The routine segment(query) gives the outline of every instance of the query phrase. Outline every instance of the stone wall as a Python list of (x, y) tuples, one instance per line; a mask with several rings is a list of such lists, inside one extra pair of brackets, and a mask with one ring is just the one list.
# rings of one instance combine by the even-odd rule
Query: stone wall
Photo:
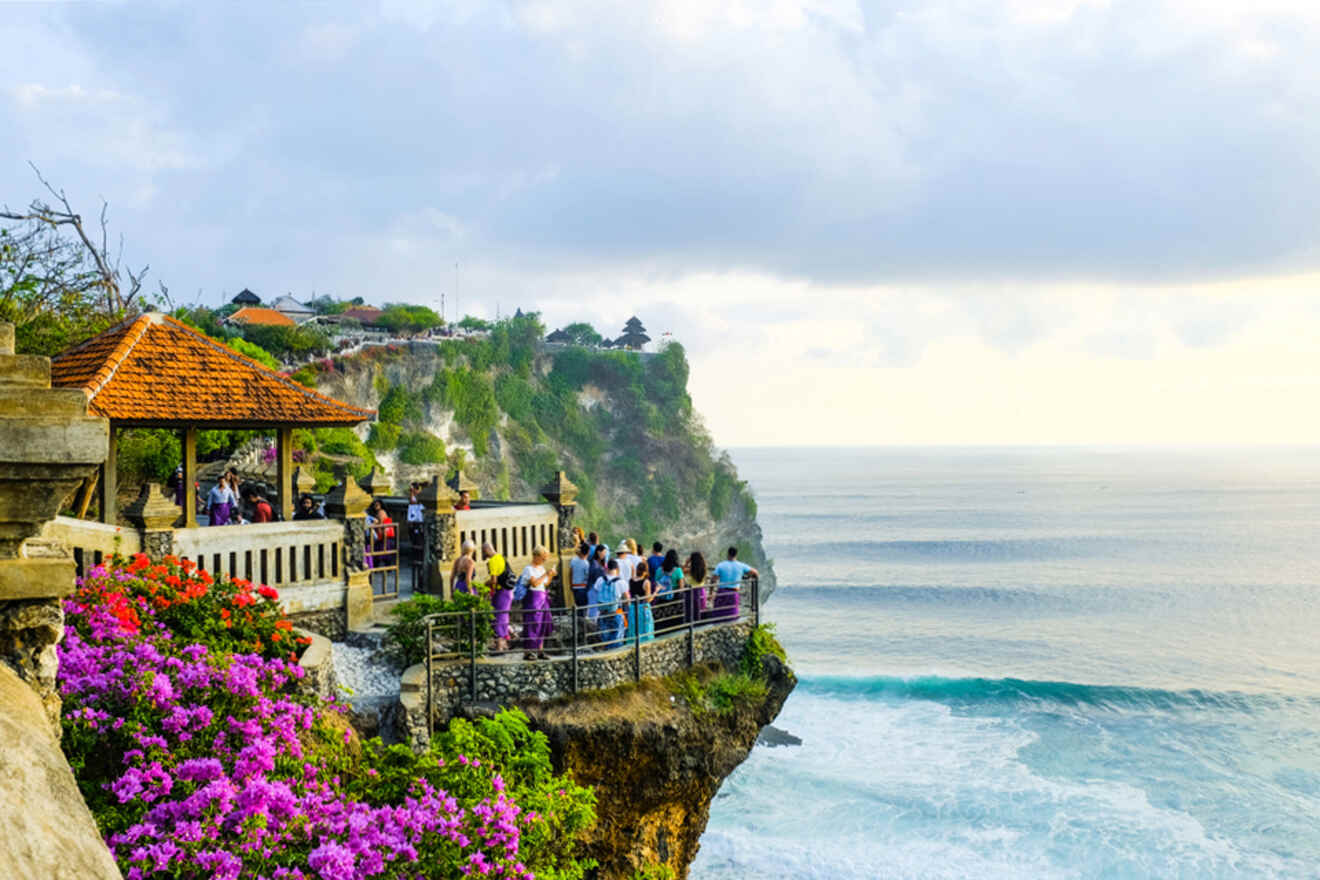
[(304, 677), (299, 684), (301, 692), (327, 699), (339, 697), (330, 640), (316, 632), (296, 627), (293, 632), (297, 636), (309, 638), (313, 641), (307, 646), (299, 660), (299, 665), (304, 671)]
[[(530, 662), (483, 658), (476, 661), (476, 701), (503, 705), (530, 702), (544, 702), (573, 694), (571, 658), (557, 657), (551, 660)], [(695, 628), (692, 638), (693, 663), (715, 662), (728, 667), (738, 663), (754, 623), (745, 620), (734, 623)], [(605, 689), (636, 680), (636, 661), (633, 645), (611, 651), (578, 656), (578, 691)], [(467, 662), (449, 662), (432, 666), (433, 720), (437, 727), (448, 723), (469, 700), (471, 668)], [(425, 666), (421, 663), (404, 672), (401, 721), (405, 738), (416, 749), (424, 748), (428, 742), (425, 708)], [(641, 677), (664, 677), (689, 666), (689, 649), (686, 631), (640, 645)]]
[(334, 641), (342, 641), (348, 633), (348, 617), (347, 610), (342, 607), (306, 612), (289, 613), (288, 617), (297, 626), (310, 631), (321, 634)]

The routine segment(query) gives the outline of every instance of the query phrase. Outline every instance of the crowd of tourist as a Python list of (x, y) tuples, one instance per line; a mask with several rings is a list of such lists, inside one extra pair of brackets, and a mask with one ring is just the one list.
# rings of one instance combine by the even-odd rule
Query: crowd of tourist
[[(683, 554), (655, 540), (645, 554), (635, 539), (621, 539), (613, 549), (592, 532), (574, 528), (576, 550), (567, 567), (580, 642), (607, 650), (632, 640), (645, 643), (668, 630), (695, 624), (737, 619), (741, 613), (740, 585), (746, 577), (760, 577), (756, 569), (739, 560), (737, 547), (729, 547), (720, 563), (710, 566), (701, 550)], [(507, 652), (522, 648), (524, 660), (547, 659), (546, 644), (555, 634), (551, 586), (558, 577), (557, 565), (546, 566), (553, 556), (543, 545), (533, 548), (531, 560), (516, 577), (502, 554), (489, 541), (479, 548), (471, 540), (464, 542), (447, 575), (454, 594), (484, 593), (492, 605), (495, 652)], [(237, 472), (230, 467), (205, 497), (204, 511), (211, 526), (275, 520), (271, 503), (255, 485), (242, 486)], [(376, 497), (368, 507), (367, 567), (396, 566), (400, 534), (381, 500)], [(423, 546), (422, 484), (411, 484), (405, 518), (410, 547)], [(325, 519), (324, 504), (305, 492), (298, 499), (293, 520)], [(514, 603), (521, 603), (521, 634), (515, 639), (511, 624)], [(459, 511), (471, 509), (470, 493), (463, 491), (453, 508)], [(487, 581), (478, 581), (478, 550), (486, 567)]]
[[(579, 639), (584, 645), (612, 649), (633, 638), (642, 643), (653, 640), (658, 633), (696, 623), (738, 619), (741, 612), (740, 586), (746, 577), (760, 577), (756, 569), (739, 560), (737, 547), (728, 547), (725, 559), (710, 569), (702, 551), (692, 551), (683, 561), (677, 548), (652, 543), (649, 556), (643, 556), (635, 539), (622, 539), (613, 550), (594, 533), (585, 534), (575, 528), (576, 551), (568, 566)], [(498, 654), (522, 647), (524, 660), (547, 659), (546, 642), (555, 634), (550, 588), (558, 573), (546, 565), (553, 557), (543, 545), (533, 548), (531, 561), (515, 579), (505, 557), (489, 541), (479, 548), (489, 575), (485, 585), (477, 583), (477, 546), (467, 540), (450, 570), (450, 582), (455, 593), (483, 592), (489, 597), (493, 611), (494, 649)], [(514, 602), (521, 602), (522, 639), (514, 640), (510, 621)]]

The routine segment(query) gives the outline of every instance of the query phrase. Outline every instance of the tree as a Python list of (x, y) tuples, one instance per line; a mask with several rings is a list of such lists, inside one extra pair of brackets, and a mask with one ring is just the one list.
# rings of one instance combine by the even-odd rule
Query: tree
[(590, 324), (586, 322), (574, 322), (561, 329), (569, 343), (587, 346), (599, 346), (603, 340), (602, 335)]
[(56, 189), (32, 166), (37, 177), (54, 202), (36, 198), (23, 211), (0, 207), (0, 220), (14, 224), (0, 231), (0, 320), (14, 322), (20, 352), (54, 353), (136, 313), (147, 297), (142, 288), (148, 267), (134, 271), (122, 266), (122, 240), (114, 253), (109, 245), (108, 203), (102, 201), (98, 229), (89, 229), (62, 189)]
[(463, 319), (456, 324), (457, 327), (463, 330), (471, 332), (476, 331), (489, 331), (494, 325), (490, 322), (467, 314)]
[(433, 310), (425, 306), (396, 303), (387, 303), (375, 323), (386, 328), (392, 332), (421, 332), (434, 327), (443, 326), (444, 322)]

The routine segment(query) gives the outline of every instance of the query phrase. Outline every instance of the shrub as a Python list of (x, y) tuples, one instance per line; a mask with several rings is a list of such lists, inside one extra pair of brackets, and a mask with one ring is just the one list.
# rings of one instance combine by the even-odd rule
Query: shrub
[(307, 364), (290, 374), (290, 379), (308, 388), (315, 389), (319, 373), (318, 368), (313, 364)]
[(223, 340), (228, 346), (271, 369), (277, 371), (281, 370), (282, 366), (279, 360), (261, 346), (242, 337), (234, 337)]
[(415, 757), (406, 747), (359, 741), (341, 716), (293, 689), (303, 671), (285, 659), (215, 650), (167, 626), (153, 598), (173, 586), (153, 565), (116, 562), (92, 572), (95, 602), (87, 582), (66, 604), (69, 627), (60, 649), (59, 679), (64, 708), (62, 744), (86, 800), (121, 870), (129, 878), (377, 878), (411, 876), (455, 878), (471, 874), (505, 878), (580, 878), (591, 863), (579, 858), (583, 834), (595, 822), (592, 792), (553, 774), (544, 735), (530, 731), (523, 716), (508, 712), (475, 725), (457, 723), (425, 756)]
[(371, 423), (365, 446), (374, 451), (387, 451), (395, 449), (398, 445), (402, 429), (397, 425), (381, 422)]
[(445, 462), (446, 452), (443, 440), (427, 432), (406, 432), (398, 436), (397, 446), (399, 460), (404, 463), (414, 465), (425, 465)]
[(771, 623), (763, 623), (753, 629), (746, 642), (740, 661), (740, 669), (744, 674), (754, 677), (763, 677), (763, 658), (767, 656), (776, 656), (780, 661), (787, 662), (787, 654), (775, 635), (775, 625)]
[(481, 656), (494, 636), (490, 603), (484, 596), (459, 593), (449, 600), (430, 595), (419, 595), (397, 604), (391, 612), (397, 621), (389, 627), (384, 640), (384, 647), (394, 661), (404, 668), (425, 660), (426, 644), (424, 617), (435, 614), (452, 614), (436, 623), (435, 638), (449, 643), (446, 650), (466, 655), (472, 650), (471, 625), (473, 615), (465, 613), (475, 610), (476, 651)]
[(171, 475), (181, 460), (181, 445), (178, 435), (173, 431), (162, 429), (127, 429), (118, 434), (117, 469), (121, 484), (149, 481), (163, 481)]
[(378, 419), (382, 422), (398, 425), (419, 423), (423, 418), (421, 395), (413, 395), (400, 385), (395, 385), (388, 388), (378, 407)]

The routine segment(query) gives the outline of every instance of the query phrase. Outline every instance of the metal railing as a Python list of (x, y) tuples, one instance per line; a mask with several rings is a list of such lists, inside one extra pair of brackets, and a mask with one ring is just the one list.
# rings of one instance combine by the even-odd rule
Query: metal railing
[(397, 599), (399, 595), (399, 543), (401, 524), (389, 522), (385, 523), (367, 523), (366, 528), (365, 560), (374, 602)]
[[(572, 607), (546, 607), (529, 592), (522, 603), (497, 608), (507, 597), (495, 597), (495, 606), (429, 615), (421, 620), (425, 627), (426, 709), (429, 726), (435, 711), (434, 679), (437, 666), (444, 665), (457, 677), (462, 664), (466, 666), (467, 701), (477, 702), (482, 698), (478, 668), (496, 669), (521, 663), (568, 664), (567, 694), (576, 694), (584, 685), (579, 676), (579, 665), (584, 659), (632, 654), (632, 680), (643, 678), (643, 654), (650, 647), (685, 638), (684, 666), (694, 666), (696, 634), (702, 629), (749, 621), (760, 624), (760, 581), (750, 576), (733, 587), (710, 583), (679, 589), (646, 602), (628, 597), (621, 602), (595, 603)], [(683, 667), (659, 671), (663, 675)], [(552, 586), (543, 595), (555, 595)]]

